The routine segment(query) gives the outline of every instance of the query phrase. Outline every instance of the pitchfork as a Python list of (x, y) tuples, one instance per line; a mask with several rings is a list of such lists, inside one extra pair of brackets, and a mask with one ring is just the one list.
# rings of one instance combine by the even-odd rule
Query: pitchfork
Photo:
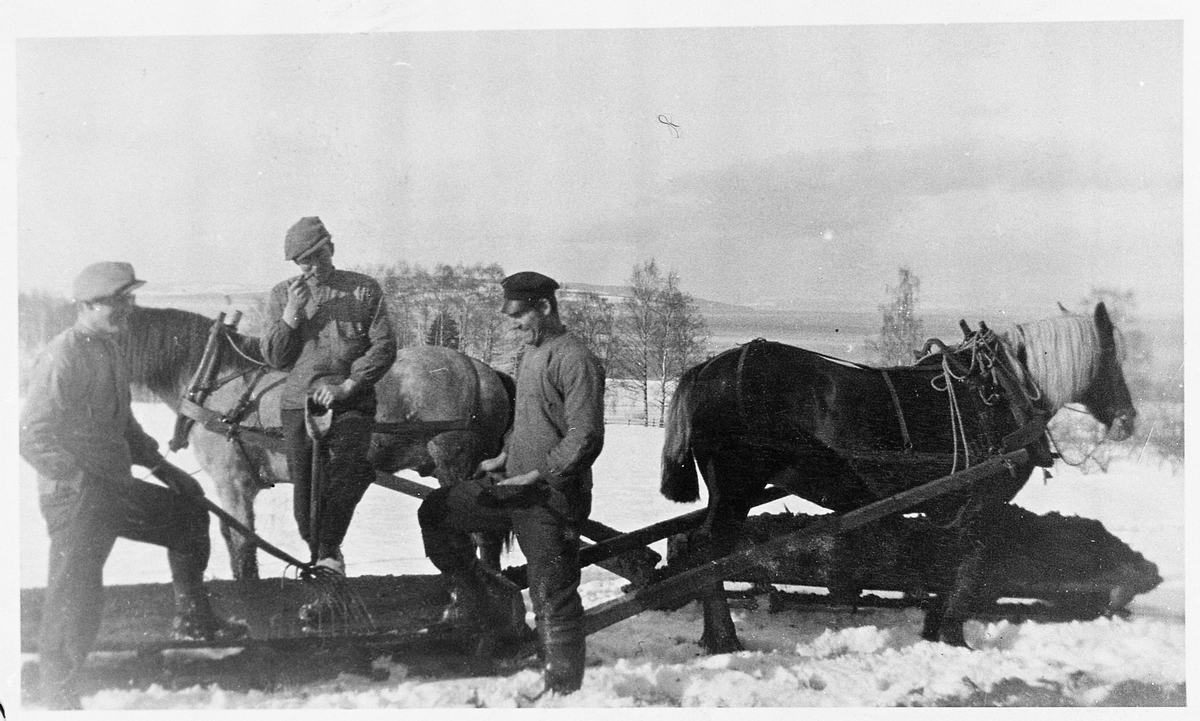
[(255, 546), (282, 561), (299, 569), (300, 577), (305, 580), (328, 581), (340, 581), (341, 577), (336, 571), (323, 567), (316, 566), (314, 562), (302, 562), (264, 539), (224, 509), (205, 496), (187, 492), (180, 476), (194, 477), (168, 461), (163, 460), (152, 470), (152, 474), (172, 490), (206, 509), (251, 542)]

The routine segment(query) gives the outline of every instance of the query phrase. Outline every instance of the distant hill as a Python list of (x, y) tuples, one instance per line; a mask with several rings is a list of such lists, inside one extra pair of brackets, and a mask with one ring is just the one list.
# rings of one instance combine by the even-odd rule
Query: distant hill
[[(608, 285), (581, 283), (563, 283), (559, 292), (561, 296), (569, 297), (584, 293), (593, 293), (602, 297), (611, 302), (619, 302), (632, 296), (632, 290), (630, 286), (624, 285)], [(754, 310), (750, 307), (724, 303), (693, 297), (698, 309), (707, 313), (734, 312), (745, 312)]]

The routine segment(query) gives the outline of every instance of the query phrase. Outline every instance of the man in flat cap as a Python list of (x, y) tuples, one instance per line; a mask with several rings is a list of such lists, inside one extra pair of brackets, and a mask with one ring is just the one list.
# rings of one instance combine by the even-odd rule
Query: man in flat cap
[[(333, 264), (334, 243), (319, 217), (304, 217), (294, 224), (285, 235), (285, 259), (294, 262), (302, 273), (277, 284), (270, 293), (261, 348), (265, 359), (272, 367), (290, 372), (281, 397), (281, 418), (286, 445), (289, 474), (294, 486), (293, 510), (300, 534), (309, 545), (317, 564), (344, 575), (346, 565), (340, 548), (356, 507), (375, 476), (368, 455), (376, 406), (375, 383), (387, 373), (396, 358), (396, 345), (382, 292), (376, 280), (362, 274), (336, 269)], [(327, 471), (318, 505), (321, 511), (314, 525), (310, 518), (313, 443), (306, 421), (306, 412), (321, 415), (326, 408), (333, 415), (321, 441), (328, 453)]]
[[(102, 594), (103, 568), (117, 536), (167, 547), (176, 611), (173, 630), (180, 639), (232, 640), (245, 635), (246, 626), (216, 617), (202, 582), (210, 551), (208, 511), (185, 495), (204, 495), (196, 480), (165, 461), (155, 440), (146, 433), (132, 414), (129, 374), (117, 341), (135, 305), (134, 291), (143, 285), (128, 262), (101, 262), (86, 267), (73, 282), (77, 313), (75, 324), (48, 343), (33, 367), (21, 415), (20, 454), (38, 473), (39, 503), (50, 537), (49, 569), (38, 650), (43, 703), (54, 709), (80, 708), (79, 683), (85, 661), (98, 633), (104, 604)], [(173, 490), (132, 478), (131, 465), (147, 467)]]
[[(592, 494), (592, 465), (602, 450), (604, 433), (603, 405), (605, 369), (581, 340), (566, 331), (559, 317), (555, 291), (559, 284), (543, 274), (525, 271), (508, 277), (502, 283), (505, 301), (501, 309), (527, 344), (518, 370), (514, 424), (502, 455), (481, 463), (479, 478), (431, 492), (418, 511), (426, 554), (451, 583), (457, 601), (447, 610), (452, 621), (457, 615), (496, 628), (510, 625), (509, 601), (496, 580), (475, 557), (468, 532), (513, 530), (528, 564), (529, 585), (544, 666), (545, 690), (566, 695), (581, 687), (585, 657), (582, 602), (579, 596), (579, 526), (590, 515)], [(493, 593), (507, 600), (496, 605)]]

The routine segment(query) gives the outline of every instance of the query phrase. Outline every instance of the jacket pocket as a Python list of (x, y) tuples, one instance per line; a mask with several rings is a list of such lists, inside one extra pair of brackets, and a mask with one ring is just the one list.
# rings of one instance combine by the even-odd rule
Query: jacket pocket
[(337, 321), (336, 326), (336, 343), (338, 360), (349, 364), (363, 355), (368, 347), (369, 341), (366, 327), (364, 323), (353, 321)]
[(60, 531), (77, 517), (83, 501), (82, 481), (73, 481), (53, 480), (45, 479), (49, 482), (43, 482), (40, 487), (39, 502), (40, 509), (46, 521), (48, 532), (52, 535)]

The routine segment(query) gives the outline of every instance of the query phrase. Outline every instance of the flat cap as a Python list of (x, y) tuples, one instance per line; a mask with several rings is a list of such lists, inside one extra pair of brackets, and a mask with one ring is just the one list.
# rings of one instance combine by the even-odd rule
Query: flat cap
[(331, 236), (319, 218), (315, 216), (302, 218), (288, 229), (285, 239), (285, 260), (293, 261), (330, 241)]
[(136, 278), (132, 264), (125, 262), (104, 261), (92, 264), (83, 269), (73, 282), (73, 299), (78, 302), (92, 302), (135, 290), (146, 283)]
[(515, 301), (532, 302), (539, 299), (553, 297), (555, 290), (559, 288), (559, 284), (551, 278), (542, 274), (532, 271), (522, 271), (509, 276), (500, 282), (504, 292), (505, 310), (509, 308), (507, 301)]

